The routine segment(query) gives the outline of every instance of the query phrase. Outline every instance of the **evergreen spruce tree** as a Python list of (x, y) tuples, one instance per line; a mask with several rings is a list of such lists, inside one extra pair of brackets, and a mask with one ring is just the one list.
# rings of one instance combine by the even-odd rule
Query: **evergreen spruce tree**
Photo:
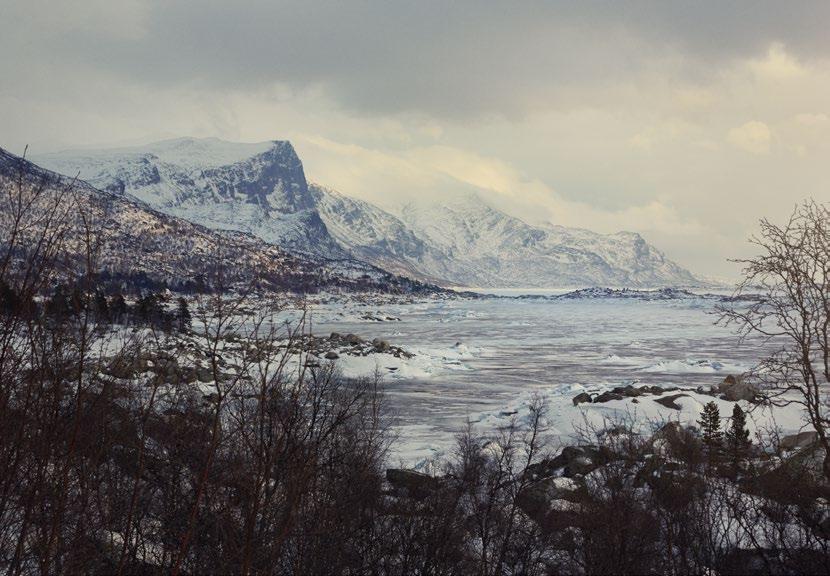
[(67, 287), (62, 284), (58, 284), (55, 288), (51, 297), (47, 300), (45, 309), (47, 314), (52, 317), (57, 317), (61, 318), (69, 316), (71, 312), (70, 296)]
[(16, 290), (15, 290), (8, 284), (4, 280), (0, 280), (0, 313), (10, 314), (18, 311), (21, 305), (21, 299)]
[(184, 331), (189, 329), (191, 325), (191, 316), (186, 299), (180, 296), (178, 300), (177, 318), (179, 330)]
[(725, 446), (731, 462), (734, 474), (737, 474), (751, 444), (749, 431), (746, 426), (746, 416), (744, 412), (737, 403), (734, 406), (730, 425), (725, 434)]
[(111, 322), (111, 314), (108, 302), (104, 294), (98, 291), (95, 296), (95, 309), (98, 322), (107, 323)]
[(111, 316), (113, 321), (119, 323), (124, 323), (128, 312), (128, 308), (125, 300), (122, 294), (119, 293), (112, 297), (109, 308)]
[(718, 406), (713, 400), (705, 405), (698, 423), (701, 430), (702, 439), (711, 454), (715, 452), (721, 445), (722, 439), (722, 433), (720, 427), (720, 416)]

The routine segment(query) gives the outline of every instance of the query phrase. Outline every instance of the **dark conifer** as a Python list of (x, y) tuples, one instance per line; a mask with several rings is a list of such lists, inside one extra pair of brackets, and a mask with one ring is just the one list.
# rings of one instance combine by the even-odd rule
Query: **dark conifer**
[(722, 432), (720, 426), (720, 416), (718, 406), (714, 401), (710, 401), (705, 405), (700, 418), (698, 421), (701, 431), (702, 440), (711, 453), (720, 448), (722, 441)]
[(746, 416), (744, 412), (737, 403), (734, 406), (729, 428), (725, 431), (725, 446), (735, 474), (740, 470), (742, 464), (745, 459), (751, 443), (749, 431), (746, 426)]
[(179, 296), (178, 301), (176, 318), (178, 323), (178, 329), (181, 331), (189, 330), (191, 325), (191, 314), (189, 310), (188, 304), (185, 298)]

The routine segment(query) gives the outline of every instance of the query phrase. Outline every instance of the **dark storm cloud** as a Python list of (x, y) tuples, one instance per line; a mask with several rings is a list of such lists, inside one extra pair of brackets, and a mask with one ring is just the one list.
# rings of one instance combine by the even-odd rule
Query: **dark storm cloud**
[[(6, 78), (33, 73), (32, 67), (69, 69), (80, 75), (100, 72), (161, 89), (189, 84), (207, 90), (251, 90), (278, 84), (291, 89), (318, 88), (344, 108), (367, 114), (414, 111), (442, 117), (466, 118), (491, 113), (511, 115), (552, 105), (572, 92), (593, 91), (624, 80), (664, 57), (674, 59), (672, 74), (687, 76), (704, 75), (730, 60), (762, 54), (772, 42), (783, 42), (790, 53), (801, 59), (825, 58), (830, 52), (830, 38), (825, 28), (830, 18), (830, 3), (765, 1), (739, 2), (431, 2), (304, 2), (182, 0), (133, 3), (120, 22), (117, 11), (98, 26), (79, 26), (87, 16), (92, 23), (102, 3), (81, 0), (71, 3), (72, 27), (30, 12), (50, 9), (50, 2), (41, 6), (22, 0), (0, 24), (7, 41), (0, 43), (28, 57), (0, 65)], [(121, 26), (138, 28), (137, 33), (119, 34)]]

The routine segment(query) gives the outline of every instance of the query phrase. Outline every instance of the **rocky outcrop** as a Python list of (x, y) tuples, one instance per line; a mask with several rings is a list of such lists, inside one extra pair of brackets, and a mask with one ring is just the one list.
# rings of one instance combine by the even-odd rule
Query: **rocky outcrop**
[(734, 401), (744, 400), (749, 402), (754, 401), (759, 391), (754, 385), (747, 381), (741, 376), (728, 375), (720, 384), (716, 390), (723, 394), (725, 400)]
[(574, 406), (575, 406), (581, 403), (592, 403), (592, 396), (586, 392), (584, 392), (579, 394), (573, 398), (573, 402)]
[(613, 454), (605, 447), (600, 447), (592, 445), (565, 446), (556, 457), (543, 460), (528, 467), (525, 473), (532, 479), (538, 479), (561, 475), (567, 477), (586, 474), (611, 460)]
[(547, 477), (532, 483), (519, 493), (516, 505), (530, 517), (540, 523), (544, 522), (550, 512), (573, 508), (568, 504), (574, 504), (578, 502), (584, 491), (580, 484), (570, 478), (564, 477)]
[(394, 493), (398, 495), (405, 495), (417, 499), (422, 499), (427, 497), (441, 486), (441, 479), (414, 470), (406, 469), (386, 469), (386, 479)]

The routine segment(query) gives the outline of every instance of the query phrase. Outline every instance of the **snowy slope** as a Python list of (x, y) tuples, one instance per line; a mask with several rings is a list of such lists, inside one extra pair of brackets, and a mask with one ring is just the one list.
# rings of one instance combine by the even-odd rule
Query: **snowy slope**
[(534, 227), (489, 206), (476, 195), (462, 196), (438, 205), (406, 205), (398, 218), (368, 203), (350, 198), (313, 183), (311, 189), (321, 216), (333, 237), (357, 257), (393, 271), (447, 284), (488, 287), (550, 287), (594, 285), (636, 287), (654, 287), (672, 285), (690, 286), (700, 284), (693, 275), (669, 260), (637, 234), (625, 232), (606, 236), (586, 230), (558, 226)]
[(585, 230), (551, 225), (537, 228), (490, 206), (475, 194), (458, 197), (438, 205), (406, 205), (402, 211), (402, 220), (418, 235), (449, 256), (455, 264), (457, 272), (454, 280), (467, 286), (506, 287), (541, 287), (594, 285), (638, 287), (699, 284), (693, 275), (670, 260), (636, 233), (627, 232), (605, 235)]
[(342, 251), (329, 235), (315, 208), (305, 177), (301, 161), (289, 142), (277, 141), (252, 144), (231, 143), (216, 139), (181, 138), (138, 147), (91, 151), (69, 151), (35, 157), (38, 163), (57, 172), (78, 176), (98, 188), (117, 193), (128, 193), (161, 211), (216, 229), (236, 230), (253, 234), (266, 241), (294, 251), (329, 256), (342, 256)]
[(370, 262), (392, 272), (411, 276), (447, 285), (453, 283), (451, 279), (455, 274), (453, 263), (445, 254), (420, 238), (398, 218), (369, 203), (348, 197), (317, 184), (311, 183), (310, 188), (320, 215), (332, 236), (355, 257)]

